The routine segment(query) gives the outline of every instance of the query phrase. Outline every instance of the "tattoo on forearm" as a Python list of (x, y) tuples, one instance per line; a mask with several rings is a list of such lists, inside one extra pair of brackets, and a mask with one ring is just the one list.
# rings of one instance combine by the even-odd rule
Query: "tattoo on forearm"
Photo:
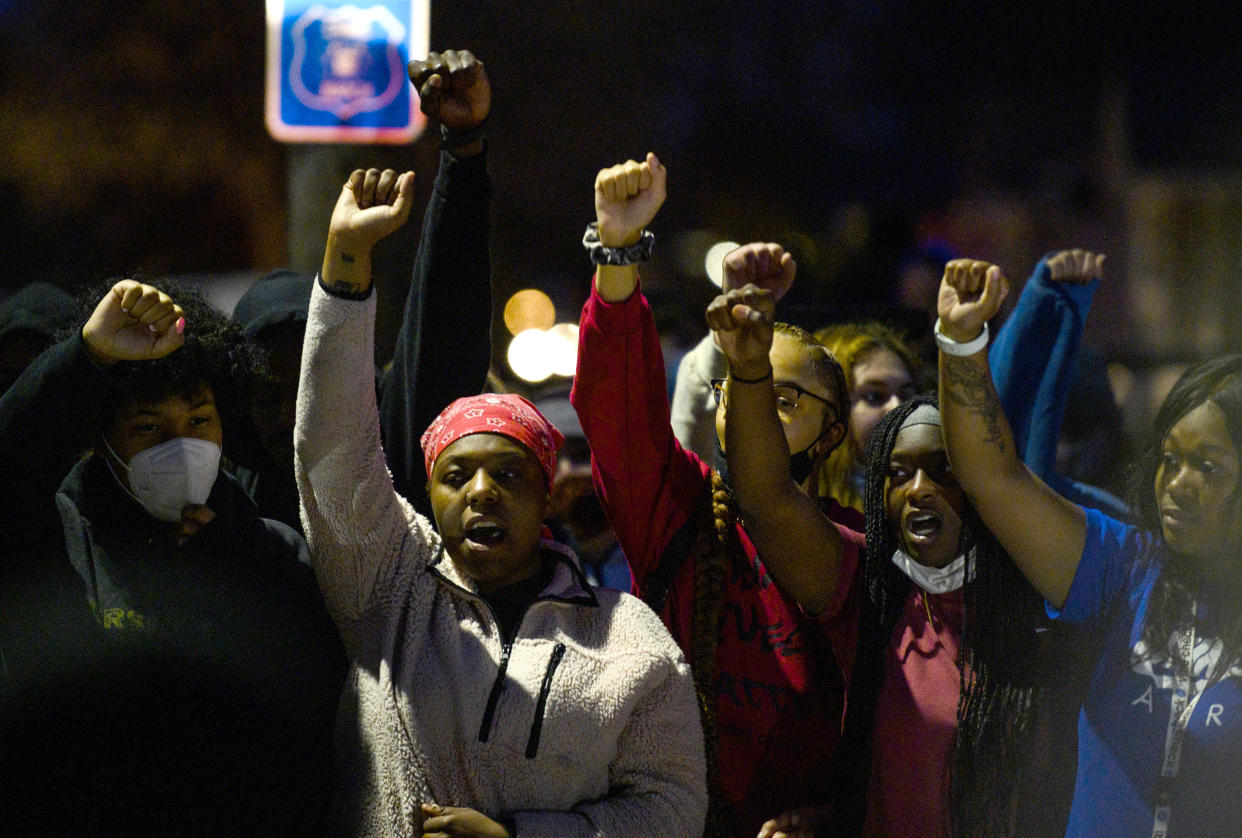
[(331, 290), (337, 294), (348, 295), (354, 295), (362, 293), (362, 289), (359, 285), (345, 281), (338, 280), (331, 283)]
[(983, 420), (987, 433), (982, 441), (996, 446), (1001, 452), (1005, 452), (1005, 441), (1001, 431), (1001, 407), (990, 380), (990, 375), (986, 367), (981, 367), (969, 358), (944, 356), (943, 372), (946, 396), (954, 403), (963, 407)]
[(355, 261), (355, 257), (353, 254), (345, 253), (344, 252), (340, 254), (342, 261), (349, 264), (353, 264)]

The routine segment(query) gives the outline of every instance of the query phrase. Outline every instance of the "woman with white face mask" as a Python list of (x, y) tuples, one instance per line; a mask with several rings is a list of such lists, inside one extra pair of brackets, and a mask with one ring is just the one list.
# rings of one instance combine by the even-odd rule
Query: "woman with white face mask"
[(106, 825), (104, 831), (305, 834), (319, 830), (326, 811), (330, 731), (344, 670), (344, 657), (315, 585), (302, 538), (285, 525), (262, 518), (241, 487), (219, 469), (229, 430), (248, 392), (262, 383), (262, 357), (233, 324), (191, 291), (122, 280), (103, 291), (81, 329), (43, 353), (0, 401), (0, 458), (7, 525), (15, 559), (5, 570), (0, 599), (6, 618), (0, 637), (4, 665), (3, 750), (24, 773), (7, 788), (27, 788), (30, 814), (59, 787), (74, 788), (65, 806), (38, 814), (40, 829)]
[(916, 397), (886, 413), (871, 436), (864, 496), (865, 538), (821, 514), (818, 505), (779, 468), (780, 424), (770, 388), (758, 386), (771, 371), (774, 302), (767, 290), (751, 284), (718, 296), (706, 313), (729, 364), (732, 412), (726, 446), (738, 506), (775, 579), (780, 579), (827, 635), (849, 688), (833, 778), (802, 808), (784, 812), (761, 826), (759, 838), (807, 836), (1014, 836), (1013, 800), (1031, 751), (1035, 701), (1037, 597), (977, 518), (958, 485), (945, 452), (939, 411), (931, 397)]

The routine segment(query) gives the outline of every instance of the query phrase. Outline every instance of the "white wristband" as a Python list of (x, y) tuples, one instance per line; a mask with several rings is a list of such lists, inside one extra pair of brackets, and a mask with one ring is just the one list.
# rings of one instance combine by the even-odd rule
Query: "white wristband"
[(977, 353), (986, 347), (989, 341), (989, 334), (988, 323), (984, 322), (982, 330), (979, 336), (967, 342), (958, 342), (945, 335), (941, 329), (941, 321), (938, 317), (934, 327), (934, 336), (939, 349), (947, 355), (958, 356), (969, 356)]

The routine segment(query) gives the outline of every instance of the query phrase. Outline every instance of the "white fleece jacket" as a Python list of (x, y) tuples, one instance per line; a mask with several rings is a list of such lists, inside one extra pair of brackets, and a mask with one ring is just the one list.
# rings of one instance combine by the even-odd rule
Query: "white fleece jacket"
[(519, 836), (699, 836), (707, 805), (702, 735), (690, 673), (681, 652), (653, 611), (631, 595), (586, 586), (571, 557), (562, 555), (549, 585), (526, 613), (511, 648), (504, 649), (491, 611), (443, 551), (431, 523), (395, 493), (381, 447), (372, 371), (375, 295), (361, 302), (329, 295), (315, 284), (302, 360), (295, 440), (303, 522), (323, 594), (351, 657), (352, 667), (339, 721), (337, 829), (350, 834), (387, 837), (420, 834), (421, 802), (474, 808), (494, 818), (512, 817)]

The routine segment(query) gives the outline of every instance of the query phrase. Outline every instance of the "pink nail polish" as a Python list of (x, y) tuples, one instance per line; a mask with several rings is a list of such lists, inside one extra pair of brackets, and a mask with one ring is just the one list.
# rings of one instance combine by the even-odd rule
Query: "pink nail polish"
[(185, 327), (185, 318), (181, 316), (178, 320), (175, 325), (175, 330), (178, 335), (183, 334)]

